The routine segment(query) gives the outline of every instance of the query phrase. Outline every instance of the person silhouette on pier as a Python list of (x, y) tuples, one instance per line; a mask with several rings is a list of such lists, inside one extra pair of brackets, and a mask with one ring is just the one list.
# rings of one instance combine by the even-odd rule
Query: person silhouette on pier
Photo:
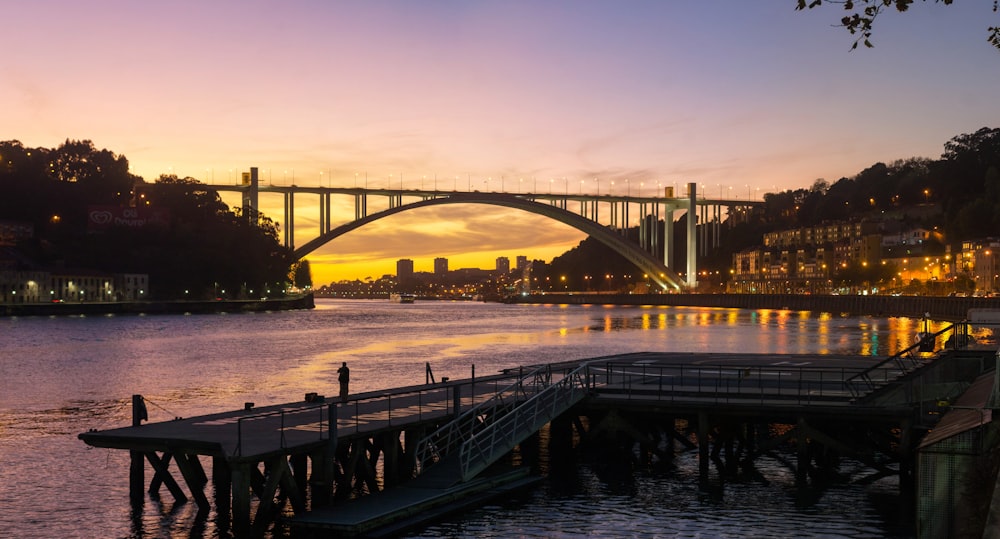
[(340, 397), (342, 402), (346, 402), (348, 397), (348, 390), (350, 375), (350, 371), (345, 361), (339, 369), (337, 370), (340, 387)]

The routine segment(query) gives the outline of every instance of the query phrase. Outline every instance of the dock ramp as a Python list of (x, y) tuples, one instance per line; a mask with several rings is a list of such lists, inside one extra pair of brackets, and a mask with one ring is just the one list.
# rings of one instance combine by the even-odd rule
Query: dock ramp
[(442, 486), (468, 481), (476, 476), (542, 427), (580, 401), (589, 393), (591, 387), (587, 363), (565, 373), (554, 372), (549, 366), (536, 369), (482, 403), (470, 409), (419, 442), (417, 447), (418, 479), (426, 484), (438, 483)]

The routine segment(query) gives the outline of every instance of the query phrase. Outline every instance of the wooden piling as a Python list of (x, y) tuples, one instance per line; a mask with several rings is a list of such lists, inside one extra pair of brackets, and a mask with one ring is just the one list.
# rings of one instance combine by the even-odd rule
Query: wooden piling
[(250, 463), (240, 462), (234, 467), (231, 474), (232, 498), (232, 513), (234, 536), (239, 537), (249, 537), (251, 532), (251, 517), (250, 513), (251, 503), (251, 467)]
[(701, 410), (698, 414), (698, 439), (699, 461), (699, 475), (702, 482), (706, 482), (708, 478), (710, 454), (709, 455), (710, 445), (708, 435), (708, 414)]
[[(143, 452), (138, 450), (130, 450), (130, 479), (129, 483), (130, 487), (130, 501), (133, 507), (141, 506), (145, 499), (145, 484), (144, 473), (145, 465)], [(132, 396), (132, 426), (137, 427), (141, 426), (141, 421), (148, 418), (142, 395), (136, 394)]]
[(800, 486), (806, 485), (808, 479), (809, 461), (809, 451), (807, 437), (806, 438), (807, 430), (805, 418), (800, 416), (797, 423), (796, 436), (797, 459), (796, 472), (796, 484)]

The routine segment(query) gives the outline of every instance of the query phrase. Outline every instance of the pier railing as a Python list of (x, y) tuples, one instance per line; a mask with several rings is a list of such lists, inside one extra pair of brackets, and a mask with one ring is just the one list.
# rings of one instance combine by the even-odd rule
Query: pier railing
[[(473, 406), (509, 386), (512, 380), (520, 380), (518, 373), (509, 373), (475, 379), (415, 386), (357, 394), (347, 402), (325, 399), (314, 404), (285, 405), (276, 410), (250, 411), (236, 420), (236, 444), (229, 454), (234, 457), (259, 454), (327, 440), (332, 432), (339, 436), (370, 432), (389, 427), (410, 425), (416, 422), (445, 418), (454, 415), (457, 410)], [(540, 379), (528, 385), (541, 385), (545, 381)]]
[[(237, 431), (236, 446), (231, 456), (240, 458), (245, 454), (255, 455), (277, 449), (281, 450), (329, 438), (331, 417), (335, 417), (335, 412), (332, 408), (333, 404), (320, 403), (313, 405), (255, 413), (238, 418), (236, 424)], [(261, 437), (260, 432), (275, 433), (271, 436)], [(276, 445), (274, 441), (274, 435), (278, 438)], [(315, 416), (314, 420), (309, 419), (310, 415)]]
[[(774, 402), (805, 404), (824, 403), (831, 404), (848, 402), (852, 395), (844, 385), (844, 380), (865, 370), (860, 368), (777, 365), (740, 367), (736, 365), (680, 364), (629, 365), (609, 362), (604, 364), (593, 362), (588, 365), (592, 387), (598, 396), (630, 400), (655, 401), (698, 404), (763, 404)], [(895, 375), (883, 369), (880, 375), (888, 381)], [(873, 371), (870, 376), (880, 376)]]

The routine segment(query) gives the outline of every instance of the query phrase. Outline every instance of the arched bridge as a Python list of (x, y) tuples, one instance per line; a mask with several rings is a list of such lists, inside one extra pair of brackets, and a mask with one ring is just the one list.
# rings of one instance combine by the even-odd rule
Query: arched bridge
[[(717, 242), (723, 217), (721, 208), (726, 206), (727, 216), (747, 215), (749, 207), (760, 202), (697, 198), (696, 184), (688, 184), (688, 196), (683, 198), (610, 195), (440, 191), (435, 190), (346, 188), (258, 185), (256, 169), (252, 169), (248, 180), (242, 185), (212, 185), (218, 191), (241, 192), (246, 215), (256, 215), (260, 193), (282, 194), (284, 198), (283, 228), (285, 245), (292, 249), (296, 258), (302, 258), (332, 240), (374, 221), (408, 210), (446, 204), (486, 204), (516, 209), (544, 216), (576, 228), (618, 252), (664, 289), (678, 289), (695, 286), (697, 273), (696, 262), (699, 247), (705, 253), (708, 244)], [(298, 247), (295, 246), (295, 195), (319, 196), (319, 235)], [(689, 211), (695, 209), (695, 219), (687, 219), (687, 280), (683, 279), (667, 262), (671, 259), (674, 215), (678, 211)], [(351, 221), (332, 227), (332, 199), (333, 195), (354, 197), (354, 216)], [(639, 244), (624, 237), (630, 222), (629, 214), (638, 210)], [(368, 214), (368, 198), (373, 196), (388, 198), (388, 209)], [(664, 226), (662, 238), (657, 223), (662, 219)], [(662, 242), (663, 260), (656, 256)]]
[(545, 216), (573, 227), (593, 237), (619, 253), (645, 273), (655, 282), (663, 288), (681, 289), (684, 281), (672, 270), (651, 254), (640, 248), (638, 244), (631, 243), (601, 224), (559, 207), (537, 202), (515, 195), (499, 193), (457, 193), (446, 197), (434, 198), (409, 203), (372, 214), (330, 230), (294, 250), (294, 257), (302, 258), (324, 244), (342, 235), (373, 221), (404, 211), (424, 207), (446, 204), (488, 204), (517, 209)]

